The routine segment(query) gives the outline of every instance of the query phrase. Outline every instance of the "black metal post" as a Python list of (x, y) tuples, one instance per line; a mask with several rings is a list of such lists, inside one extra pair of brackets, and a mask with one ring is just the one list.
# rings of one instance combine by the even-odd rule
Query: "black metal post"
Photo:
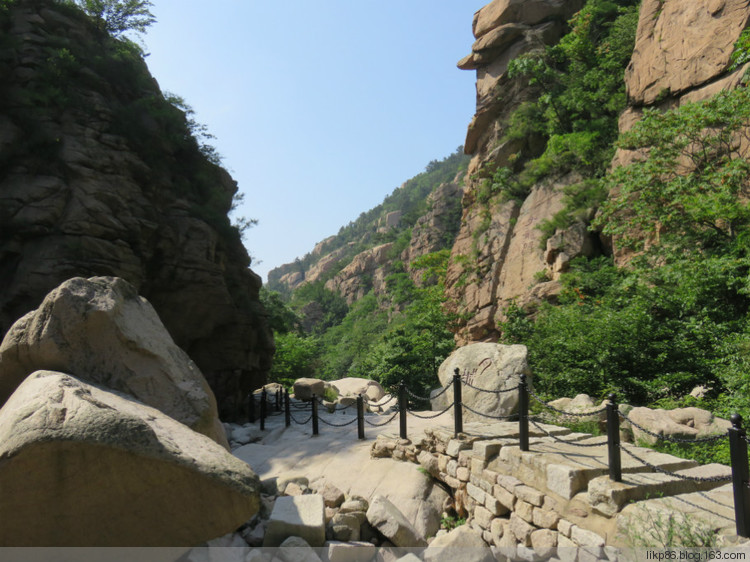
[(290, 400), (288, 389), (284, 389), (284, 401), (285, 423), (285, 427), (289, 427), (291, 423), (291, 419)]
[(319, 435), (318, 416), (318, 404), (316, 394), (312, 394), (312, 435)]
[(519, 445), (521, 451), (529, 451), (529, 436), (528, 413), (529, 401), (526, 374), (520, 374), (519, 393)]
[(265, 429), (265, 420), (267, 413), (267, 393), (264, 387), (261, 394), (260, 415), (260, 429), (263, 430)]
[(750, 537), (750, 491), (748, 484), (750, 477), (750, 471), (748, 467), (748, 455), (746, 437), (746, 432), (742, 427), (742, 417), (738, 414), (733, 414), (730, 418), (732, 426), (729, 430), (730, 455), (732, 471), (736, 526), (737, 534), (743, 537)]
[(458, 437), (458, 434), (463, 432), (462, 413), (462, 391), (459, 367), (454, 370), (453, 383), (454, 407), (454, 436)]
[(281, 411), (281, 390), (279, 387), (276, 392), (275, 400), (276, 406), (276, 411), (279, 412)]
[(406, 388), (403, 382), (401, 382), (399, 388), (399, 407), (400, 429), (400, 439), (407, 439), (407, 410), (408, 406), (407, 401)]
[(358, 435), (358, 439), (363, 440), (365, 439), (364, 416), (364, 402), (363, 398), (360, 393), (357, 397), (357, 417)]
[(620, 432), (618, 408), (615, 394), (611, 393), (608, 397), (609, 401), (606, 407), (607, 425), (607, 434), (609, 465), (609, 476), (612, 481), (621, 482), (622, 478), (620, 444)]
[(251, 391), (248, 398), (248, 417), (250, 423), (255, 423), (256, 419), (255, 410), (254, 391)]

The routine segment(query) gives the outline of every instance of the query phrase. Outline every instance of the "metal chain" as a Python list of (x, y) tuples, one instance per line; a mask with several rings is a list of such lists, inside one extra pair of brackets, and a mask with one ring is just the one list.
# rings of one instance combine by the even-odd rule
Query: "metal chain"
[(435, 414), (425, 415), (420, 415), (410, 410), (407, 410), (407, 413), (415, 417), (422, 419), (433, 419), (438, 417), (446, 412), (454, 406), (455, 402), (453, 402), (442, 411)]
[(513, 414), (505, 416), (497, 416), (476, 411), (467, 405), (462, 403), (462, 406), (471, 412), (477, 415), (488, 418), (501, 420), (506, 419), (517, 418), (518, 414)]
[(529, 422), (530, 422), (541, 431), (556, 441), (566, 444), (582, 447), (594, 447), (599, 446), (606, 445), (606, 442), (592, 443), (582, 443), (571, 441), (564, 440), (550, 433), (538, 424), (533, 419), (529, 418)]
[(527, 388), (530, 395), (540, 404), (546, 408), (559, 414), (564, 415), (576, 417), (587, 417), (600, 414), (606, 411), (606, 406), (596, 410), (584, 413), (579, 413), (567, 412), (556, 408), (543, 401), (531, 388)]
[(344, 423), (339, 424), (331, 422), (326, 421), (326, 420), (320, 416), (319, 421), (329, 426), (336, 427), (344, 427), (352, 424), (358, 421), (356, 417), (349, 421)]
[(699, 482), (713, 482), (717, 483), (728, 482), (732, 480), (732, 476), (720, 477), (704, 477), (681, 475), (664, 469), (652, 464), (637, 456), (620, 443), (619, 445), (620, 449), (626, 452), (626, 453), (637, 461), (655, 471), (684, 480)]
[[(343, 411), (353, 407), (356, 406), (356, 402), (343, 407), (335, 407), (334, 406), (333, 411)], [(329, 409), (329, 405), (325, 404), (323, 400), (319, 398), (316, 398), (316, 400), (319, 404), (320, 405), (327, 409)]]
[(303, 422), (298, 421), (290, 412), (290, 418), (296, 423), (300, 425), (306, 425), (312, 418), (312, 414)]
[(382, 423), (375, 423), (368, 421), (366, 417), (365, 417), (364, 421), (369, 425), (375, 427), (380, 427), (386, 425), (395, 419), (399, 412), (395, 412), (388, 420)]
[(433, 398), (429, 397), (425, 397), (418, 395), (414, 393), (406, 387), (404, 387), (405, 392), (411, 397), (416, 400), (429, 402)]
[(493, 390), (480, 388), (475, 386), (467, 381), (461, 381), (464, 385), (476, 391), (494, 394), (498, 394), (512, 392), (517, 390), (520, 388), (520, 384), (512, 388), (499, 390)]
[(382, 407), (396, 399), (396, 396), (390, 394), (390, 398), (384, 402), (380, 402), (367, 400), (364, 402), (369, 406), (371, 406)]
[(444, 386), (437, 394), (429, 396), (431, 400), (437, 398), (446, 392), (452, 386), (452, 382), (450, 382)]
[(716, 442), (728, 438), (728, 434), (711, 436), (709, 437), (692, 439), (684, 438), (686, 439), (670, 437), (657, 434), (645, 428), (632, 420), (621, 412), (617, 411), (621, 418), (639, 429), (655, 438), (674, 443), (699, 443)]
[(310, 407), (311, 407), (311, 402), (303, 402), (302, 404), (292, 403), (290, 403), (290, 406), (297, 409), (306, 409)]

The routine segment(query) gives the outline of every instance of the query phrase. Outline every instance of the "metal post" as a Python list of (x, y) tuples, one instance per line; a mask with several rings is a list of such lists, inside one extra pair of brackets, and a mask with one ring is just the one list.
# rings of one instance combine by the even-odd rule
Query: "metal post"
[(730, 455), (732, 471), (736, 526), (737, 534), (743, 537), (750, 537), (750, 491), (748, 484), (750, 473), (748, 466), (748, 455), (746, 437), (746, 432), (742, 427), (742, 417), (738, 414), (733, 414), (730, 418), (732, 426), (729, 430)]
[(255, 410), (254, 391), (251, 391), (248, 398), (248, 417), (250, 423), (255, 423), (256, 419)]
[(281, 390), (282, 389), (278, 388), (275, 397), (276, 411), (279, 412), (281, 411)]
[(364, 416), (364, 402), (363, 398), (360, 393), (357, 397), (357, 417), (358, 435), (358, 439), (363, 440), (365, 439)]
[(260, 429), (263, 430), (265, 429), (265, 420), (267, 413), (267, 393), (264, 387), (261, 394), (260, 415)]
[(399, 406), (400, 428), (400, 439), (407, 439), (407, 419), (406, 421), (407, 413), (407, 401), (406, 388), (403, 382), (401, 382), (399, 388)]
[(454, 407), (454, 436), (457, 437), (459, 433), (463, 433), (462, 412), (462, 391), (459, 367), (454, 370), (453, 383)]
[(318, 416), (318, 404), (316, 394), (312, 394), (312, 435), (319, 435)]
[(286, 388), (284, 391), (284, 401), (285, 423), (285, 427), (289, 427), (291, 423), (290, 399), (288, 390)]
[(607, 434), (609, 465), (609, 476), (612, 481), (619, 482), (622, 480), (620, 444), (620, 433), (618, 407), (615, 394), (611, 393), (608, 397), (609, 401), (606, 407), (607, 425)]
[(525, 373), (520, 375), (519, 392), (519, 445), (521, 451), (529, 451), (529, 438), (528, 411), (529, 403), (527, 381)]

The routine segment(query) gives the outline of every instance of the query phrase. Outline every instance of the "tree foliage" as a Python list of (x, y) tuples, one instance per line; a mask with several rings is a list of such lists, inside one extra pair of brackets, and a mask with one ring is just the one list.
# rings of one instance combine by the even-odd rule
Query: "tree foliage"
[(750, 273), (748, 188), (747, 129), (750, 124), (750, 92), (742, 87), (701, 103), (687, 104), (666, 113), (650, 112), (620, 140), (620, 147), (639, 152), (634, 162), (611, 173), (603, 183), (612, 193), (595, 221), (598, 228), (615, 237), (618, 245), (628, 242), (637, 252), (626, 268), (616, 268), (610, 258), (579, 259), (561, 279), (564, 287), (559, 306), (544, 305), (533, 318), (517, 307), (509, 307), (503, 327), (504, 341), (527, 343), (537, 386), (551, 398), (583, 392), (601, 397), (615, 390), (621, 399), (641, 404), (681, 398), (697, 384), (713, 387), (714, 406), (747, 414), (750, 409), (748, 367), (750, 363)]
[(97, 22), (100, 28), (115, 37), (120, 36), (129, 31), (134, 31), (138, 33), (144, 33), (156, 20), (150, 10), (153, 5), (149, 0), (76, 0), (83, 10)]

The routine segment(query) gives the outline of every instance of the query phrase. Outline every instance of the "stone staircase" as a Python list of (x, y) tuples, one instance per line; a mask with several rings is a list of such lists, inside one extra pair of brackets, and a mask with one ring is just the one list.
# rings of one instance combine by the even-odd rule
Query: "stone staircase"
[(610, 481), (606, 437), (594, 437), (551, 425), (530, 426), (530, 451), (520, 451), (518, 422), (465, 423), (464, 432), (455, 437), (452, 427), (435, 427), (411, 434), (405, 440), (392, 433), (382, 433), (372, 446), (372, 457), (390, 457), (416, 463), (453, 490), (455, 511), (468, 517), (469, 524), (479, 531), (487, 543), (496, 546), (579, 546), (596, 549), (606, 546), (629, 546), (660, 525), (673, 525), (678, 522), (721, 537), (720, 543), (731, 544), (736, 540), (732, 487), (725, 480), (732, 475), (730, 467), (716, 464), (706, 465), (629, 444), (623, 446), (639, 459), (621, 451), (622, 482)]

